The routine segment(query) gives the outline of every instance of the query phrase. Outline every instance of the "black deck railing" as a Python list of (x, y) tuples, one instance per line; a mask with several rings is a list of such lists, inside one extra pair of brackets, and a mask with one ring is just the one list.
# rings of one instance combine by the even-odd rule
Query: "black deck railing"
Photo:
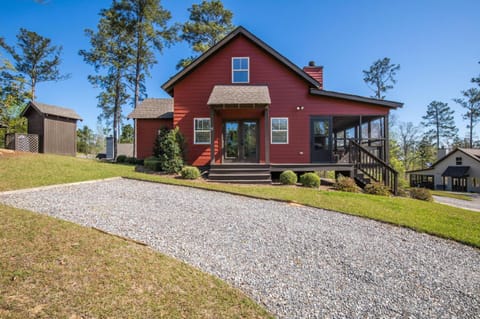
[(353, 140), (349, 140), (349, 148), (348, 152), (350, 161), (354, 166), (355, 172), (359, 171), (369, 178), (377, 182), (381, 183), (390, 188), (391, 192), (396, 196), (398, 192), (398, 172), (384, 161), (373, 154)]

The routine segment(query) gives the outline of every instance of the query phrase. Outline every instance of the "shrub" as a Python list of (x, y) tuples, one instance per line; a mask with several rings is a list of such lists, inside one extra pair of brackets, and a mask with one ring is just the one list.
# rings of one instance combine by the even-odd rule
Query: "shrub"
[(158, 135), (154, 145), (154, 155), (160, 160), (161, 164), (161, 170), (162, 170), (168, 173), (178, 173), (182, 168), (184, 164), (183, 158), (184, 152), (183, 146), (184, 144), (184, 139), (178, 128), (171, 130), (165, 129), (161, 129)]
[(127, 156), (125, 155), (118, 155), (116, 161), (118, 163), (125, 163), (127, 158)]
[(386, 186), (380, 183), (376, 182), (372, 182), (372, 183), (366, 185), (364, 189), (365, 193), (374, 195), (389, 196), (390, 194), (389, 188)]
[(134, 157), (127, 157), (125, 161), (126, 163), (131, 164), (139, 164), (139, 160), (138, 160)]
[(317, 174), (313, 173), (309, 172), (311, 173), (306, 173), (301, 176), (300, 178), (300, 182), (303, 186), (313, 188), (318, 188), (320, 185), (320, 178)]
[(201, 174), (198, 168), (193, 166), (186, 166), (181, 169), (180, 174), (183, 179), (189, 179), (193, 180), (199, 178)]
[(286, 185), (295, 185), (298, 179), (296, 174), (292, 171), (290, 170), (286, 170), (280, 174), (280, 183)]
[(433, 201), (433, 199), (431, 193), (428, 189), (424, 188), (412, 188), (409, 190), (410, 196), (411, 198), (420, 200), (429, 201)]
[(161, 171), (162, 169), (161, 165), (161, 161), (156, 157), (149, 157), (144, 160), (144, 167), (153, 171)]
[(405, 188), (399, 187), (397, 191), (397, 196), (400, 197), (409, 197), (409, 193)]
[(334, 183), (333, 188), (340, 191), (358, 193), (356, 192), (360, 192), (360, 188), (357, 185), (354, 179), (350, 177), (347, 177), (340, 175), (337, 180), (335, 184)]

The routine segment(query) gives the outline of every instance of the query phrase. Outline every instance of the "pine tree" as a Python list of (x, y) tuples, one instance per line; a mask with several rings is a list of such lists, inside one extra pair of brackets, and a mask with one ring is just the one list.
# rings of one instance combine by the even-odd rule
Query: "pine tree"
[(465, 91), (462, 91), (463, 98), (457, 98), (453, 100), (467, 110), (463, 115), (463, 119), (468, 120), (467, 128), (469, 129), (469, 147), (473, 149), (473, 130), (476, 125), (480, 122), (480, 91), (476, 88), (471, 88)]
[(121, 16), (115, 9), (116, 1), (114, 1), (111, 8), (102, 10), (100, 14), (101, 17), (97, 27), (97, 33), (89, 29), (85, 30), (86, 34), (89, 38), (92, 49), (90, 51), (82, 50), (78, 53), (83, 57), (85, 62), (94, 66), (96, 75), (90, 75), (88, 78), (91, 83), (102, 90), (98, 97), (98, 106), (102, 111), (99, 120), (105, 119), (107, 123), (112, 124), (114, 145), (114, 158), (116, 158), (117, 152), (118, 134), (122, 113), (122, 106), (125, 105), (129, 98), (128, 89), (128, 83), (131, 83), (134, 76), (135, 56), (133, 48), (134, 40), (131, 33), (126, 29)]
[(17, 44), (18, 48), (7, 45), (3, 39), (0, 39), (0, 46), (12, 56), (14, 63), (14, 72), (7, 73), (12, 79), (19, 76), (26, 78), (30, 88), (30, 98), (35, 101), (36, 93), (36, 85), (41, 82), (52, 81), (57, 81), (65, 79), (70, 75), (61, 75), (59, 68), (61, 61), (62, 46), (51, 46), (51, 39), (42, 36), (32, 31), (21, 28), (17, 37), (18, 42)]
[[(230, 32), (235, 28), (232, 23), (233, 13), (229, 10), (225, 8), (220, 0), (214, 0), (210, 1), (204, 0), (199, 4), (194, 4), (188, 10), (190, 14), (189, 20), (182, 25), (182, 31), (180, 38), (188, 43), (196, 55), (203, 53), (220, 41)], [(197, 56), (191, 56), (180, 61), (177, 65), (177, 69), (188, 66)]]
[(431, 130), (426, 132), (427, 136), (435, 141), (436, 148), (439, 149), (440, 145), (441, 139), (454, 139), (458, 132), (458, 129), (455, 124), (453, 115), (454, 111), (449, 107), (447, 103), (437, 101), (433, 101), (428, 105), (426, 114), (421, 118), (425, 120), (420, 123)]
[(392, 64), (389, 58), (385, 57), (374, 62), (370, 67), (369, 71), (363, 70), (364, 80), (368, 87), (375, 93), (373, 97), (379, 99), (384, 99), (385, 97), (384, 93), (388, 90), (393, 88), (393, 84), (397, 83), (395, 77), (396, 73), (400, 68), (400, 64)]
[(157, 61), (155, 57), (155, 50), (161, 54), (165, 46), (173, 43), (176, 39), (176, 28), (167, 26), (168, 21), (171, 19), (171, 14), (161, 6), (160, 0), (122, 0), (118, 2), (114, 2), (112, 9), (120, 16), (119, 23), (123, 24), (123, 28), (131, 34), (132, 40), (132, 46), (135, 62), (133, 80), (134, 93), (133, 106), (135, 108), (141, 98), (145, 96), (145, 80), (146, 76), (150, 76), (150, 70)]

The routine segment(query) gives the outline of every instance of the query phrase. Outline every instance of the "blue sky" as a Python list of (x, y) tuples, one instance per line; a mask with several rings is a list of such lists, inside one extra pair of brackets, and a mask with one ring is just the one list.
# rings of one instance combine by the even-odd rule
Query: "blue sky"
[[(480, 1), (414, 0), (392, 1), (320, 0), (223, 0), (224, 6), (234, 12), (234, 25), (242, 25), (300, 67), (306, 65), (311, 59), (324, 66), (324, 89), (366, 96), (373, 94), (363, 81), (362, 70), (368, 69), (375, 60), (389, 56), (393, 62), (401, 65), (395, 88), (387, 93), (387, 99), (405, 103), (404, 108), (395, 112), (398, 121), (410, 121), (419, 124), (428, 104), (433, 100), (447, 102), (455, 109), (457, 124), (463, 137), (466, 131), (466, 122), (460, 117), (464, 111), (451, 100), (460, 96), (460, 91), (471, 87), (470, 79), (480, 74)], [(73, 108), (85, 119), (82, 124), (95, 129), (99, 112), (96, 97), (100, 93), (87, 82), (87, 76), (94, 72), (92, 67), (84, 63), (78, 53), (79, 49), (89, 49), (88, 39), (84, 35), (84, 28), (95, 28), (99, 18), (99, 10), (110, 6), (111, 0), (50, 0), (45, 4), (39, 4), (31, 0), (0, 0), (0, 36), (5, 38), (10, 45), (16, 42), (15, 36), (21, 26), (52, 39), (54, 44), (63, 46), (62, 72), (71, 74), (69, 81), (40, 83), (37, 88), (37, 101)], [(147, 81), (147, 92), (149, 97), (167, 97), (160, 87), (167, 79), (176, 73), (175, 66), (178, 60), (191, 54), (189, 47), (183, 42), (165, 50), (152, 70), (152, 76)], [(201, 0), (163, 0), (161, 4), (173, 14), (172, 22), (183, 22), (188, 19), (187, 8)], [(125, 115), (132, 107), (126, 106)]]

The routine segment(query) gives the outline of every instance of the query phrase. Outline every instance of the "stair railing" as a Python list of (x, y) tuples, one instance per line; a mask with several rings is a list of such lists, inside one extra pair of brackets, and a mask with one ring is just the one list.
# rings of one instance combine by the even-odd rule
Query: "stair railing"
[(360, 171), (369, 178), (390, 188), (390, 190), (395, 196), (398, 192), (398, 172), (387, 163), (375, 155), (370, 152), (354, 140), (349, 140), (349, 149), (348, 153), (350, 162), (354, 165), (355, 172)]

